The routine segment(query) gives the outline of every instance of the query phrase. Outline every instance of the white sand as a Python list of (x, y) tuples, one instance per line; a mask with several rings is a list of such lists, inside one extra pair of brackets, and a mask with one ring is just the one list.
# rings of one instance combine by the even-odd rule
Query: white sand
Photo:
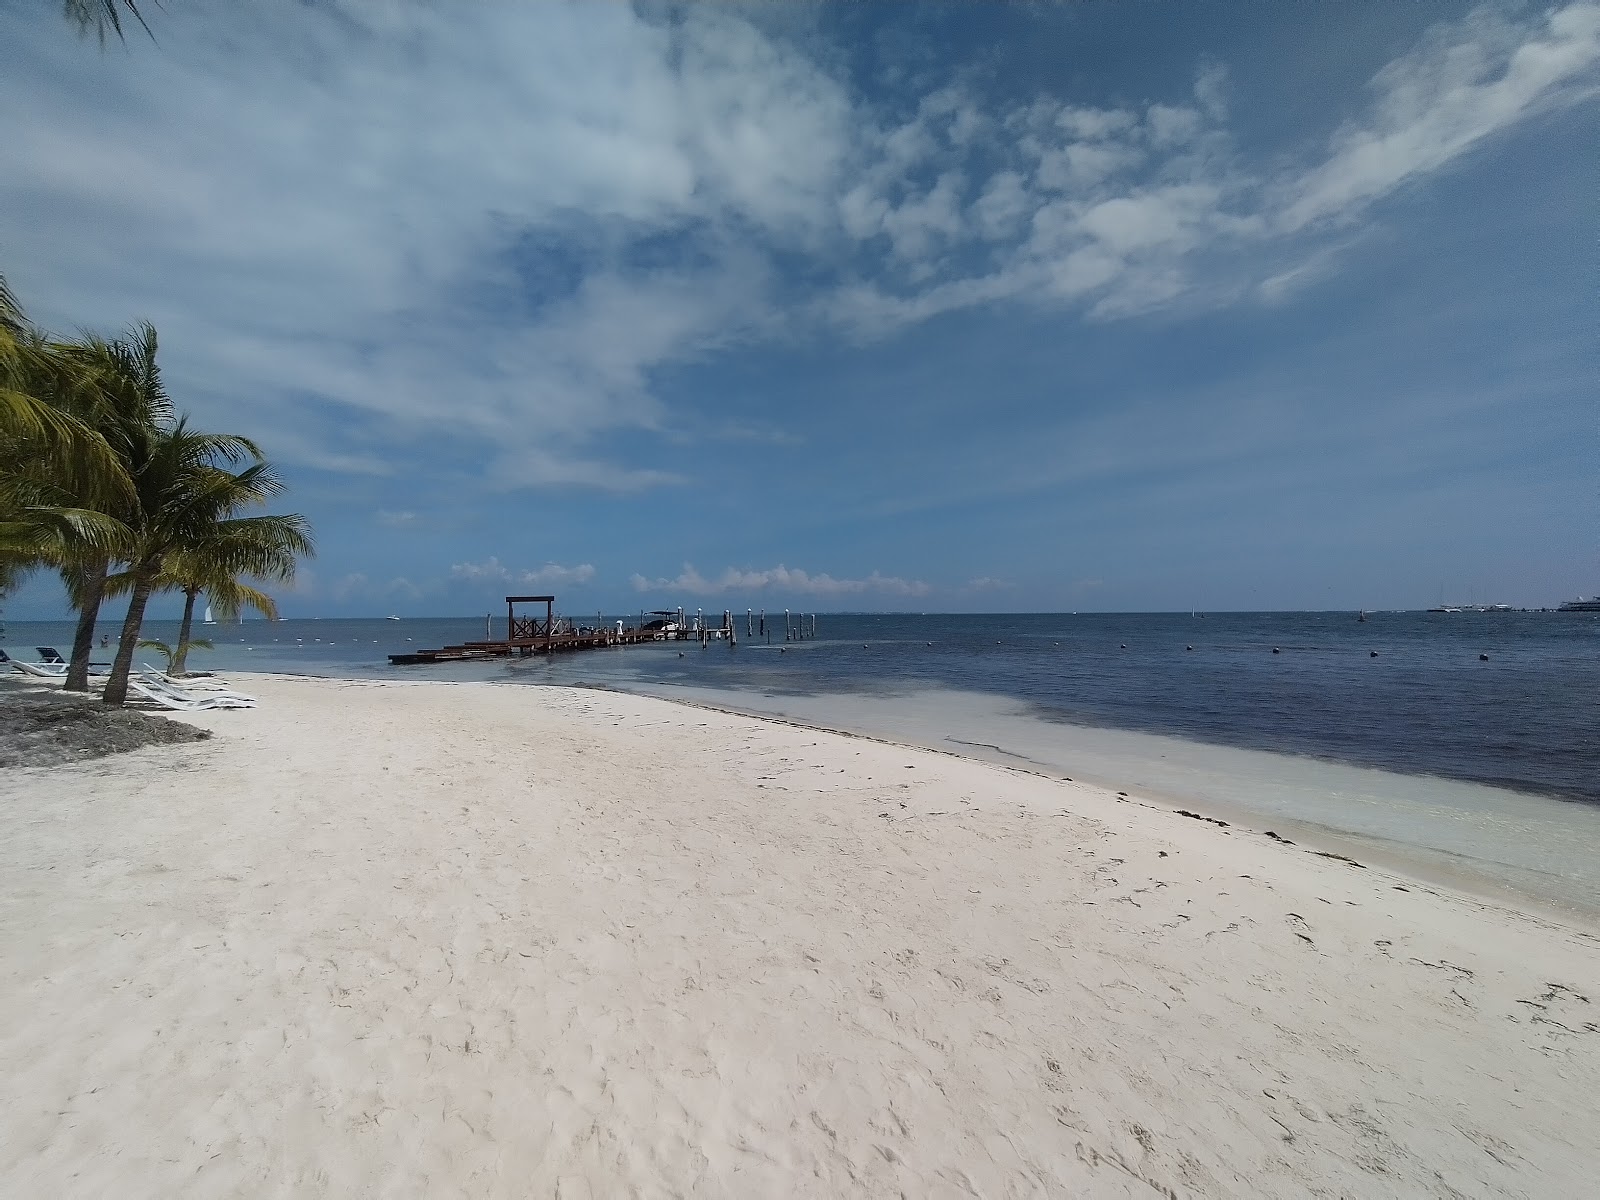
[(814, 1195), (1588, 1195), (1600, 1163), (1600, 940), (1592, 934), (1124, 799), (963, 759), (610, 693), (468, 684), (334, 682), (239, 677), (263, 707), (199, 718), (218, 738), (55, 770), (18, 772), (0, 782), (0, 1194), (16, 1197)]

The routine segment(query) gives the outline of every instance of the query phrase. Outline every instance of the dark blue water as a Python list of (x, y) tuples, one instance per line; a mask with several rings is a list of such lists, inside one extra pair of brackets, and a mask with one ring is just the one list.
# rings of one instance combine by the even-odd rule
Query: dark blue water
[[(621, 686), (634, 682), (774, 694), (885, 694), (935, 687), (985, 692), (1026, 702), (1039, 715), (1059, 721), (1164, 733), (1214, 743), (1323, 757), (1391, 770), (1475, 781), (1600, 804), (1600, 622), (1593, 615), (1542, 613), (1376, 613), (1360, 624), (1353, 613), (1261, 614), (824, 615), (816, 639), (784, 645), (780, 615), (773, 642), (742, 637), (738, 648), (673, 643), (450, 668), (389, 668), (387, 653), (483, 636), (483, 620), (306, 620), (211, 628), (219, 647), (196, 655), (190, 665), (339, 674), (395, 674)], [(71, 640), (68, 625), (11, 623), (5, 643), (10, 650)], [(145, 636), (172, 637), (171, 623), (152, 623)]]

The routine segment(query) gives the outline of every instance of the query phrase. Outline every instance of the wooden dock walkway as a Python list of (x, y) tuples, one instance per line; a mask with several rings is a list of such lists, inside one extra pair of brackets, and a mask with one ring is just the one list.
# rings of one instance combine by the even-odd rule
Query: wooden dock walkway
[[(554, 596), (506, 597), (508, 638), (478, 640), (437, 648), (388, 655), (391, 665), (414, 665), (482, 660), (668, 641), (700, 641), (727, 640), (732, 646), (738, 642), (731, 612), (724, 612), (722, 625), (708, 628), (698, 617), (695, 626), (689, 628), (680, 609), (675, 613), (657, 612), (658, 617), (677, 616), (677, 621), (643, 622), (638, 626), (580, 628), (553, 615)], [(545, 619), (518, 616), (515, 606), (522, 603), (544, 603), (547, 609)]]

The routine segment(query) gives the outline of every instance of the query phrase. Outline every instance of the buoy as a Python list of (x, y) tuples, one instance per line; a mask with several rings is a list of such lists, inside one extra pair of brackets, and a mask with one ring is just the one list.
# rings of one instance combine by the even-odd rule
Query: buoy
[(932, 641), (928, 641), (925, 645), (932, 646), (934, 643)]
[(1378, 653), (1375, 649), (1369, 652), (1369, 656), (1373, 658), (1378, 657)]
[(1273, 647), (1272, 652), (1275, 655), (1280, 653), (1280, 648), (1276, 647)]
[(1187, 651), (1191, 651), (1195, 648), (1191, 645), (1186, 645), (1186, 649)]
[(1124, 642), (1123, 644), (1120, 644), (1120, 648), (1125, 650), (1126, 648), (1127, 650), (1127, 646)]
[(868, 645), (864, 643), (862, 646), (862, 648), (868, 648)]
[(1480, 653), (1479, 657), (1479, 661), (1489, 661), (1489, 656), (1485, 653)]

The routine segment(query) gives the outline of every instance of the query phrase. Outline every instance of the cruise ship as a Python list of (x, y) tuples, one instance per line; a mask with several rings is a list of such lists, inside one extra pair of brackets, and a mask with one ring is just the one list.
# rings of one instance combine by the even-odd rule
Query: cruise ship
[(1559, 612), (1591, 612), (1600, 613), (1600, 595), (1587, 599), (1581, 597), (1561, 604), (1558, 609)]

